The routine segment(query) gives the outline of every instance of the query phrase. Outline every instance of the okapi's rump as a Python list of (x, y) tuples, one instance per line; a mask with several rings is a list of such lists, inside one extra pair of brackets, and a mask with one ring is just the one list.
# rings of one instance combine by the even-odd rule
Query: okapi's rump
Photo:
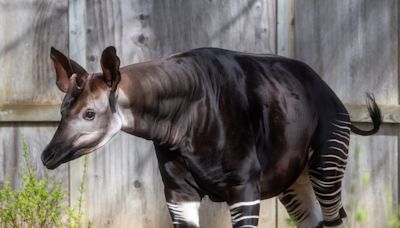
[(61, 108), (62, 119), (53, 138), (41, 155), (46, 168), (53, 169), (64, 163), (95, 150), (103, 145), (120, 130), (153, 141), (165, 190), (167, 204), (175, 227), (199, 227), (198, 211), (202, 197), (208, 195), (212, 200), (227, 202), (231, 211), (232, 225), (236, 227), (257, 227), (260, 201), (277, 195), (299, 227), (339, 226), (346, 215), (341, 203), (341, 184), (347, 160), (350, 131), (364, 135), (369, 135), (377, 132), (381, 123), (381, 113), (372, 96), (368, 96), (370, 103), (369, 110), (373, 123), (373, 130), (365, 131), (354, 127), (343, 104), (313, 70), (304, 63), (291, 59), (270, 55), (257, 55), (212, 48), (196, 49), (157, 60), (120, 67), (120, 61), (113, 46), (103, 50), (101, 58), (102, 73), (87, 73), (84, 68), (55, 49), (50, 50), (57, 77), (57, 85), (65, 95)]

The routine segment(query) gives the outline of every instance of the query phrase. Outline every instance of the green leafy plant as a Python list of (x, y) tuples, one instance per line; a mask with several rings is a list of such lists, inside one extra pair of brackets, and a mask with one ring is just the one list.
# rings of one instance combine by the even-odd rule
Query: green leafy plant
[(296, 219), (294, 217), (290, 216), (285, 219), (287, 226), (292, 227), (296, 227), (297, 223)]
[[(32, 228), (41, 227), (47, 228), (54, 227), (65, 227), (72, 228), (83, 227), (81, 222), (83, 214), (81, 209), (82, 205), (84, 188), (84, 178), (81, 183), (80, 194), (77, 206), (73, 208), (63, 205), (63, 200), (65, 195), (65, 191), (61, 189), (60, 183), (49, 180), (46, 178), (37, 179), (36, 175), (37, 171), (35, 166), (31, 159), (27, 143), (23, 141), (23, 155), (24, 161), (20, 173), (23, 185), (19, 188), (12, 189), (10, 180), (7, 180), (4, 185), (0, 190), (0, 227)], [(85, 158), (84, 175), (85, 175), (87, 164), (87, 158)]]
[(400, 205), (394, 208), (393, 205), (394, 205), (393, 200), (392, 194), (391, 190), (386, 190), (385, 192), (387, 204), (387, 212), (388, 216), (387, 221), (388, 227), (392, 228), (396, 228), (400, 227)]
[(364, 224), (368, 216), (367, 210), (365, 206), (359, 203), (359, 192), (364, 188), (369, 185), (370, 181), (370, 175), (367, 173), (360, 174), (360, 152), (361, 154), (360, 146), (357, 144), (355, 147), (353, 157), (354, 155), (354, 160), (353, 169), (354, 169), (351, 175), (351, 182), (350, 189), (349, 193), (351, 197), (350, 204), (346, 207), (349, 212), (348, 223), (348, 227), (352, 228), (355, 227), (364, 227)]
[[(79, 187), (79, 196), (77, 200), (76, 206), (72, 207), (66, 208), (67, 218), (67, 223), (69, 228), (78, 228), (82, 227), (81, 223), (82, 223), (83, 212), (82, 211), (83, 197), (85, 189), (85, 178), (87, 171), (88, 162), (88, 158), (86, 155), (84, 158), (84, 168), (82, 176), (82, 180)], [(89, 221), (87, 225), (87, 227), (91, 227), (91, 222)]]

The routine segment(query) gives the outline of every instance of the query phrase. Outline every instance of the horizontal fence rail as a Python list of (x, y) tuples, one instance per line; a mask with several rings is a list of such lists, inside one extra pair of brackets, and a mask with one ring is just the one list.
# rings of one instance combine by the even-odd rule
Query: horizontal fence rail
[[(60, 110), (60, 105), (52, 104), (54, 105), (43, 105), (21, 104), (9, 104), (0, 106), (0, 122), (57, 122), (61, 119)], [(346, 104), (346, 107), (350, 114), (352, 122), (359, 123), (367, 123), (371, 122), (371, 120), (366, 105)], [(384, 123), (395, 124), (400, 123), (400, 105), (378, 105), (381, 109)]]

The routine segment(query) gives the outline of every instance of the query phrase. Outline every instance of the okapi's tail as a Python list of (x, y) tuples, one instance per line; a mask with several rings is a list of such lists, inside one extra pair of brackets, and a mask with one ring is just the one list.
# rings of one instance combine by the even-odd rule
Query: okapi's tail
[(366, 136), (375, 134), (379, 129), (382, 122), (382, 118), (381, 111), (375, 101), (375, 99), (373, 95), (368, 93), (366, 94), (368, 99), (367, 104), (369, 113), (372, 120), (373, 125), (373, 129), (366, 131), (362, 130), (358, 128), (353, 125), (350, 126), (351, 131), (356, 134)]

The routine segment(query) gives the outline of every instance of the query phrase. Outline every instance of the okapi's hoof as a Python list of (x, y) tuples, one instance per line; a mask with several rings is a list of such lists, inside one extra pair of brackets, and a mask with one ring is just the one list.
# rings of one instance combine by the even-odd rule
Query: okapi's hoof
[(341, 209), (340, 207), (339, 214), (340, 218), (347, 218), (347, 214), (344, 209), (343, 206)]
[(342, 223), (343, 225), (343, 220), (340, 218), (337, 219), (332, 221), (324, 221), (323, 223), (324, 227), (341, 227)]
[(323, 228), (324, 224), (324, 222), (322, 221), (314, 228)]

